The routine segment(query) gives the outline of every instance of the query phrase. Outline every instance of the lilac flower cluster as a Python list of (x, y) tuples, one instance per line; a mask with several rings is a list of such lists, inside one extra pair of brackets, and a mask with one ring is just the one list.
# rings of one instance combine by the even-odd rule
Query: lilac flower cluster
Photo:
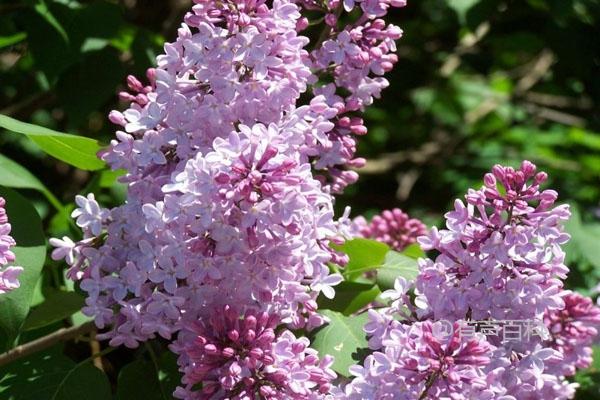
[(435, 250), (440, 253), (435, 260), (423, 260), (416, 286), (420, 294), (419, 298), (429, 306), (437, 319), (463, 318), (468, 312), (475, 321), (490, 318), (498, 319), (541, 318), (546, 310), (562, 309), (564, 302), (560, 293), (563, 284), (559, 278), (565, 279), (568, 269), (564, 264), (564, 253), (560, 248), (570, 237), (561, 230), (561, 223), (569, 218), (570, 214), (567, 204), (552, 208), (558, 194), (552, 190), (539, 191), (539, 186), (548, 178), (544, 172), (537, 173), (534, 165), (526, 160), (518, 170), (508, 167), (495, 166), (484, 178), (484, 187), (478, 191), (470, 190), (466, 197), (467, 206), (460, 200), (455, 200), (455, 210), (446, 214), (447, 230), (432, 229), (429, 235), (418, 240), (424, 250)]
[(374, 216), (369, 223), (364, 217), (360, 216), (356, 218), (352, 221), (352, 229), (356, 236), (372, 239), (388, 244), (393, 249), (397, 251), (402, 251), (408, 246), (416, 242), (418, 237), (425, 235), (427, 231), (426, 225), (421, 221), (415, 218), (411, 218), (399, 208), (395, 208), (391, 210), (385, 210), (380, 214)]
[[(336, 399), (487, 399), (510, 400), (535, 399), (571, 399), (577, 386), (565, 379), (591, 364), (591, 347), (600, 324), (600, 310), (589, 298), (561, 289), (568, 270), (563, 264), (564, 254), (560, 246), (569, 239), (560, 226), (570, 215), (566, 206), (554, 206), (557, 192), (538, 188), (546, 179), (546, 173), (537, 173), (533, 163), (525, 161), (519, 169), (497, 166), (485, 176), (483, 189), (469, 191), (466, 197), (467, 206), (457, 199), (454, 211), (446, 214), (447, 230), (434, 230), (418, 239), (424, 250), (438, 250), (436, 260), (421, 259), (419, 275), (413, 283), (398, 277), (394, 288), (381, 295), (391, 303), (387, 307), (369, 310), (369, 321), (364, 328), (373, 352), (362, 365), (352, 367), (353, 380), (333, 390)], [(480, 329), (464, 330), (471, 320), (493, 322), (512, 320), (541, 324), (534, 331), (530, 329), (514, 341)], [(414, 298), (408, 293), (414, 289)]]
[[(320, 360), (315, 351), (309, 348), (309, 341), (305, 338), (297, 338), (290, 331), (276, 332), (276, 328), (279, 323), (278, 317), (272, 314), (248, 310), (242, 315), (233, 307), (214, 308), (210, 317), (186, 323), (177, 340), (171, 347), (173, 351), (180, 355), (178, 361), (184, 374), (182, 382), (186, 387), (179, 387), (175, 393), (176, 398), (189, 399), (229, 399), (233, 400), (252, 399), (265, 399), (269, 400), (284, 399), (323, 399), (330, 390), (330, 382), (337, 376), (330, 368), (333, 361), (329, 355)], [(192, 389), (199, 384), (203, 388), (199, 391)]]
[(20, 285), (18, 278), (23, 271), (23, 267), (13, 266), (6, 267), (6, 265), (15, 261), (15, 255), (11, 250), (12, 247), (16, 245), (16, 243), (12, 236), (10, 236), (11, 228), (5, 208), (6, 200), (0, 196), (0, 295), (11, 291), (19, 287)]
[(545, 343), (562, 354), (563, 360), (559, 363), (549, 366), (554, 373), (569, 376), (575, 375), (576, 369), (583, 369), (589, 367), (592, 362), (592, 352), (591, 345), (595, 343), (600, 325), (600, 309), (594, 305), (591, 299), (570, 291), (565, 291), (563, 298), (565, 306), (562, 310), (548, 310), (544, 316), (544, 322), (552, 337)]
[[(327, 262), (344, 263), (347, 257), (331, 249), (330, 242), (343, 243), (343, 224), (333, 218), (333, 195), (358, 178), (348, 167), (360, 167), (365, 161), (354, 157), (357, 136), (367, 133), (359, 114), (388, 84), (382, 76), (396, 61), (394, 40), (401, 36), (400, 29), (381, 20), (389, 7), (404, 6), (403, 1), (373, 0), (361, 2), (362, 12), (348, 14), (353, 6), (334, 0), (326, 2), (279, 0), (195, 0), (173, 43), (165, 44), (165, 53), (157, 58), (157, 68), (147, 71), (148, 85), (133, 77), (128, 78), (129, 91), (119, 95), (131, 105), (125, 112), (112, 111), (109, 120), (121, 127), (111, 145), (99, 155), (112, 168), (127, 171), (121, 181), (128, 185), (127, 201), (114, 209), (103, 209), (92, 194), (76, 197), (77, 208), (72, 215), (83, 232), (83, 240), (52, 239), (54, 259), (65, 259), (70, 266), (68, 274), (88, 294), (83, 312), (93, 318), (111, 344), (132, 347), (157, 335), (172, 341), (175, 334), (187, 338), (195, 325), (209, 327), (216, 311), (234, 303), (241, 316), (249, 310), (268, 313), (290, 328), (313, 329), (325, 321), (317, 311), (316, 297), (321, 293), (330, 298), (342, 276), (330, 273)], [(271, 361), (261, 360), (265, 367), (294, 368), (289, 385), (277, 373), (271, 386), (250, 382), (245, 374), (232, 376), (237, 369), (251, 368), (240, 359), (209, 378), (193, 367), (210, 361), (178, 339), (173, 349), (183, 357), (182, 369), (189, 372), (189, 382), (210, 380), (223, 386), (213, 390), (256, 390), (271, 399), (290, 398), (292, 392), (305, 397), (313, 386), (326, 389), (325, 378), (307, 377), (298, 369), (326, 369), (306, 347), (307, 343), (286, 334), (277, 335)], [(314, 43), (299, 33), (314, 24), (301, 14), (308, 9), (307, 15), (321, 14), (324, 30)], [(195, 392), (193, 384), (179, 394), (185, 398), (213, 398)], [(248, 341), (241, 348), (267, 350), (272, 343)]]
[(355, 7), (355, 1), (347, 0), (342, 3), (338, 0), (331, 0), (321, 3), (310, 0), (303, 0), (302, 4), (308, 8), (317, 8), (326, 11), (325, 21), (331, 28), (310, 54), (313, 69), (320, 79), (334, 81), (324, 86), (312, 88), (316, 98), (323, 98), (331, 109), (328, 115), (322, 114), (333, 123), (333, 127), (310, 143), (311, 153), (316, 157), (315, 168), (324, 172), (320, 174), (321, 179), (327, 180), (333, 193), (341, 192), (346, 186), (355, 182), (358, 178), (357, 173), (345, 167), (362, 167), (366, 161), (361, 158), (355, 158), (356, 146), (356, 136), (364, 135), (368, 132), (361, 118), (356, 113), (372, 103), (390, 83), (382, 76), (392, 69), (397, 60), (395, 40), (401, 37), (402, 31), (399, 27), (387, 23), (381, 18), (385, 16), (389, 7), (402, 7), (406, 4), (404, 0), (369, 0), (360, 2), (361, 10), (357, 20), (345, 26), (340, 26), (339, 17), (344, 10), (349, 14)]

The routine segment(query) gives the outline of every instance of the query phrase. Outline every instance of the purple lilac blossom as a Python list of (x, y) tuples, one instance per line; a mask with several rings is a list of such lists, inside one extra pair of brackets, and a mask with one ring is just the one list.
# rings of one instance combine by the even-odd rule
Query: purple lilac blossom
[(353, 229), (356, 236), (372, 239), (388, 244), (393, 249), (397, 251), (402, 251), (408, 246), (416, 242), (418, 237), (425, 235), (427, 231), (425, 224), (416, 218), (411, 218), (399, 208), (395, 208), (390, 210), (386, 210), (374, 216), (369, 223), (364, 217), (360, 216), (353, 220)]
[[(165, 44), (164, 54), (157, 58), (157, 68), (147, 70), (148, 86), (133, 76), (126, 81), (130, 92), (121, 92), (120, 98), (131, 103), (127, 110), (110, 112), (109, 119), (121, 127), (111, 145), (99, 155), (112, 168), (127, 171), (121, 181), (129, 186), (125, 204), (111, 209), (102, 208), (92, 194), (77, 197), (73, 216), (83, 232), (83, 241), (52, 238), (53, 259), (65, 259), (70, 266), (67, 274), (88, 294), (83, 312), (93, 318), (111, 344), (132, 347), (157, 336), (170, 340), (188, 321), (201, 320), (226, 303), (242, 307), (256, 307), (277, 315), (287, 327), (313, 329), (325, 321), (317, 312), (316, 298), (321, 293), (330, 298), (342, 276), (328, 272), (327, 262), (345, 263), (347, 257), (330, 249), (329, 242), (344, 243), (343, 226), (333, 218), (333, 194), (356, 179), (357, 173), (346, 168), (360, 166), (365, 161), (353, 158), (356, 145), (353, 136), (367, 133), (359, 114), (388, 83), (380, 76), (396, 62), (394, 39), (400, 38), (401, 30), (379, 19), (389, 6), (402, 6), (403, 2), (371, 2), (361, 18), (342, 27), (334, 16), (327, 15), (323, 38), (308, 49), (309, 39), (299, 34), (309, 23), (300, 13), (307, 8), (338, 16), (344, 6), (339, 2), (322, 3), (252, 0), (196, 0), (173, 42)], [(333, 73), (335, 84), (317, 86), (318, 80)], [(307, 104), (299, 104), (300, 95), (310, 90)]]
[(276, 328), (280, 321), (275, 315), (250, 309), (242, 314), (235, 308), (228, 306), (213, 309), (212, 313), (208, 318), (187, 322), (170, 348), (179, 355), (178, 363), (183, 374), (182, 386), (176, 390), (175, 397), (184, 399), (197, 400), (229, 399), (234, 400), (256, 399), (275, 400), (310, 400), (325, 399), (330, 389), (332, 380), (336, 378), (336, 374), (330, 369), (333, 361), (331, 356), (318, 357), (317, 352), (309, 347), (309, 341), (305, 338), (298, 338), (290, 331), (277, 332)]
[(11, 228), (5, 208), (6, 202), (4, 198), (0, 197), (0, 294), (6, 293), (18, 288), (20, 285), (18, 278), (24, 268), (17, 266), (6, 266), (15, 261), (15, 255), (10, 249), (16, 245), (16, 242), (10, 234), (11, 232)]
[[(552, 207), (558, 195), (552, 190), (540, 191), (539, 186), (546, 178), (545, 173), (536, 173), (534, 164), (525, 161), (519, 170), (498, 166), (484, 178), (485, 186), (479, 191), (469, 190), (466, 207), (458, 200), (453, 212), (446, 214), (448, 230), (433, 231), (419, 240), (424, 250), (436, 249), (440, 253), (435, 261), (421, 259), (419, 275), (413, 283), (398, 277), (393, 289), (381, 294), (390, 306), (368, 310), (369, 321), (364, 328), (372, 354), (362, 364), (351, 367), (353, 378), (331, 390), (336, 399), (369, 400), (398, 399), (423, 400), (427, 399), (512, 400), (573, 399), (577, 385), (565, 379), (591, 364), (591, 351), (600, 323), (600, 310), (589, 298), (560, 288), (568, 270), (563, 264), (564, 254), (560, 246), (569, 239), (560, 226), (569, 216), (567, 207)], [(522, 333), (518, 340), (507, 340), (498, 333), (463, 330), (468, 320), (504, 323), (507, 319), (545, 326), (548, 332)], [(411, 289), (417, 296), (412, 299)], [(450, 300), (451, 306), (442, 303)]]
[(540, 191), (539, 186), (548, 178), (544, 172), (536, 173), (536, 166), (526, 160), (519, 169), (497, 165), (484, 177), (484, 186), (479, 190), (470, 190), (465, 197), (467, 205), (457, 198), (454, 210), (446, 214), (447, 230), (432, 229), (429, 235), (418, 239), (424, 251), (435, 250), (441, 253), (433, 260), (420, 260), (420, 272), (416, 286), (420, 300), (427, 303), (437, 319), (461, 319), (469, 312), (471, 317), (476, 320), (491, 318), (499, 320), (524, 318), (541, 319), (546, 310), (561, 309), (565, 305), (560, 293), (568, 269), (564, 264), (565, 253), (560, 246), (569, 240), (569, 235), (563, 232), (560, 225), (570, 217), (568, 205), (553, 206), (558, 194), (553, 189)]
[(544, 322), (550, 333), (550, 339), (543, 344), (560, 352), (563, 358), (560, 362), (550, 366), (555, 373), (570, 376), (574, 375), (577, 369), (588, 368), (592, 362), (592, 345), (596, 339), (600, 325), (600, 308), (595, 306), (592, 300), (578, 293), (564, 291), (562, 296), (566, 306), (560, 310), (548, 310), (544, 316)]

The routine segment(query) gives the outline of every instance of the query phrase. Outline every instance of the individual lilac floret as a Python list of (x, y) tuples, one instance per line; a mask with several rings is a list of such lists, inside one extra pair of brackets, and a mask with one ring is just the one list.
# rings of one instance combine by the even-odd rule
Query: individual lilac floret
[(324, 399), (336, 375), (330, 368), (333, 359), (327, 355), (320, 361), (316, 351), (309, 348), (309, 341), (305, 338), (297, 338), (290, 331), (276, 332), (278, 317), (265, 312), (258, 312), (248, 309), (242, 316), (236, 308), (226, 306), (214, 310), (210, 317), (202, 320), (186, 323), (177, 340), (170, 348), (179, 356), (178, 361), (183, 377), (182, 381), (185, 387), (179, 387), (175, 393), (175, 397), (187, 400), (200, 400), (223, 399), (238, 400), (255, 399), (276, 400), (299, 399)]
[(365, 220), (364, 217), (358, 217), (353, 221), (357, 235), (362, 237), (376, 240), (387, 244), (393, 249), (397, 251), (401, 251), (411, 244), (415, 243), (418, 237), (425, 235), (427, 231), (425, 224), (416, 218), (411, 218), (404, 212), (401, 209), (395, 208), (391, 210), (385, 210), (380, 214), (373, 217), (370, 223)]
[(558, 375), (570, 376), (575, 374), (577, 369), (589, 368), (593, 360), (591, 347), (598, 333), (597, 329), (600, 325), (600, 308), (595, 306), (592, 300), (577, 293), (566, 291), (563, 297), (566, 306), (560, 310), (548, 310), (544, 316), (544, 322), (549, 331), (551, 339), (544, 344), (558, 351), (562, 354), (563, 359), (559, 363), (549, 365), (552, 371)]
[(10, 249), (17, 244), (11, 235), (11, 226), (9, 222), (5, 207), (6, 202), (4, 198), (0, 197), (0, 295), (11, 291), (19, 287), (20, 285), (18, 278), (23, 271), (23, 267), (13, 266), (8, 266), (6, 265), (15, 261), (15, 255)]
[(568, 205), (553, 207), (558, 194), (552, 190), (540, 191), (539, 186), (548, 178), (544, 172), (536, 173), (536, 166), (525, 160), (518, 170), (497, 165), (484, 179), (485, 185), (478, 191), (470, 190), (466, 196), (467, 206), (460, 200), (455, 201), (455, 210), (446, 214), (447, 231), (432, 229), (429, 235), (418, 240), (424, 250), (436, 250), (440, 253), (435, 260), (421, 260), (419, 277), (416, 284), (421, 300), (430, 306), (436, 318), (459, 319), (468, 314), (474, 319), (540, 319), (547, 309), (554, 310), (562, 308), (565, 304), (560, 294), (562, 283), (569, 269), (564, 265), (564, 253), (560, 246), (567, 242), (569, 237), (562, 229), (562, 223), (570, 217)]

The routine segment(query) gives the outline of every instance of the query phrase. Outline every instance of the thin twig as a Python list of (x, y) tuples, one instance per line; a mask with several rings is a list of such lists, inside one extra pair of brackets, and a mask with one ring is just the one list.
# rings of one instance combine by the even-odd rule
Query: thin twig
[[(532, 62), (528, 64), (527, 69), (523, 72), (523, 76), (519, 79), (515, 87), (512, 97), (517, 98), (524, 95), (530, 89), (538, 83), (548, 72), (555, 61), (555, 56), (550, 50), (544, 49)], [(477, 107), (469, 111), (465, 115), (465, 122), (470, 125), (475, 123), (496, 109), (500, 105), (508, 99), (508, 97), (495, 95), (486, 99)]]
[(408, 199), (413, 188), (416, 183), (421, 175), (422, 171), (416, 168), (412, 168), (405, 172), (399, 173), (395, 176), (398, 184), (398, 188), (396, 192), (396, 198), (400, 201), (404, 201)]
[[(98, 354), (101, 352), (101, 348), (100, 344), (96, 339), (96, 331), (97, 330), (93, 329), (90, 334), (90, 345), (91, 353), (94, 354)], [(93, 359), (94, 366), (99, 369), (103, 371), (104, 371), (103, 363), (102, 361), (102, 357), (98, 357)]]
[(46, 336), (43, 337), (19, 346), (7, 352), (0, 355), (0, 367), (19, 359), (35, 353), (50, 347), (60, 342), (68, 341), (90, 332), (95, 328), (93, 322), (88, 322), (88, 323), (78, 326), (67, 328), (63, 328)]
[(460, 65), (462, 56), (472, 51), (476, 46), (487, 34), (490, 30), (490, 23), (486, 21), (478, 26), (473, 33), (469, 33), (463, 36), (451, 55), (448, 56), (448, 57), (440, 69), (440, 74), (445, 77), (449, 77)]
[(530, 103), (525, 103), (524, 106), (527, 111), (536, 115), (541, 118), (552, 121), (557, 122), (564, 125), (582, 127), (586, 125), (586, 120), (578, 116), (563, 112), (552, 109), (547, 107), (543, 107)]
[(7, 107), (0, 110), (0, 114), (9, 116), (22, 118), (27, 117), (34, 111), (44, 107), (52, 103), (57, 98), (52, 92), (41, 92), (28, 97), (17, 103), (15, 103)]
[(438, 133), (431, 142), (424, 143), (420, 148), (414, 150), (402, 151), (384, 154), (380, 158), (367, 160), (366, 165), (358, 170), (362, 174), (379, 174), (384, 173), (392, 169), (396, 166), (403, 163), (408, 162), (414, 165), (422, 165), (426, 164), (433, 158), (447, 148), (451, 140), (448, 134), (442, 133)]
[(555, 63), (556, 59), (553, 53), (548, 49), (544, 49), (531, 64), (527, 71), (517, 83), (515, 89), (515, 94), (522, 94), (526, 92), (538, 83), (548, 72), (553, 64)]
[(592, 108), (593, 104), (592, 100), (588, 97), (571, 98), (571, 97), (557, 95), (545, 93), (533, 92), (529, 92), (524, 95), (525, 99), (530, 102), (543, 106), (563, 108), (574, 108), (584, 110), (588, 110)]

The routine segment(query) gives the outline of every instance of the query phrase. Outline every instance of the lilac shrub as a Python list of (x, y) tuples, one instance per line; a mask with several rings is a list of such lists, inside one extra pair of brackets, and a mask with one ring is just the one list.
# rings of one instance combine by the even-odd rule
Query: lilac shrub
[(16, 242), (10, 234), (11, 232), (11, 228), (5, 208), (6, 202), (4, 198), (0, 197), (0, 294), (6, 293), (18, 288), (20, 285), (18, 278), (24, 268), (17, 266), (6, 266), (15, 261), (15, 255), (10, 249), (16, 245)]
[[(511, 400), (536, 399), (568, 399), (574, 396), (576, 385), (565, 379), (591, 364), (591, 349), (600, 321), (600, 309), (588, 298), (562, 289), (562, 281), (568, 272), (561, 247), (569, 238), (560, 226), (569, 216), (568, 206), (554, 206), (558, 194), (551, 190), (540, 190), (540, 185), (548, 178), (544, 172), (536, 173), (536, 166), (526, 160), (519, 169), (497, 166), (484, 179), (484, 186), (479, 190), (470, 190), (465, 197), (467, 206), (460, 200), (455, 201), (455, 210), (446, 214), (446, 230), (433, 229), (419, 240), (423, 250), (436, 250), (436, 259), (420, 259), (418, 276), (413, 283), (399, 277), (393, 290), (384, 292), (382, 297), (391, 301), (388, 307), (369, 311), (369, 321), (364, 327), (372, 352), (362, 365), (351, 367), (352, 381), (335, 389), (335, 397), (341, 399), (488, 399)], [(507, 331), (519, 325), (520, 338), (511, 337)], [(413, 302), (409, 293), (412, 288), (415, 296)]]

